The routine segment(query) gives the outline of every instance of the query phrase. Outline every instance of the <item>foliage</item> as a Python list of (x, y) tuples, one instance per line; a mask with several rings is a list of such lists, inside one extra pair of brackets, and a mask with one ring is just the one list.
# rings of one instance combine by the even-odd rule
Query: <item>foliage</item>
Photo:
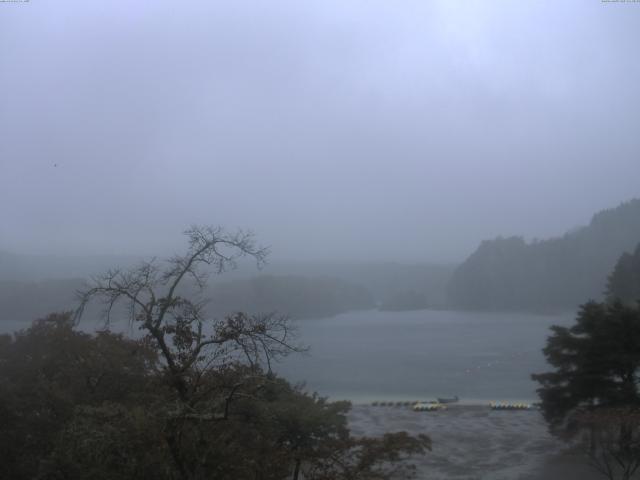
[(547, 345), (543, 351), (549, 363), (556, 369), (552, 372), (532, 375), (541, 385), (538, 391), (541, 398), (543, 411), (547, 420), (554, 426), (559, 426), (575, 408), (629, 405), (640, 405), (640, 398), (637, 387), (640, 364), (640, 309), (623, 305), (619, 302), (603, 303), (590, 302), (582, 306), (578, 314), (576, 324), (569, 328), (558, 326), (552, 327), (553, 335), (549, 337)]
[(73, 416), (60, 429), (53, 449), (46, 463), (47, 467), (42, 477), (50, 479), (71, 479), (80, 478), (103, 479), (166, 478), (166, 472), (170, 471), (165, 460), (171, 454), (162, 440), (162, 424), (154, 410), (140, 404), (128, 406), (118, 403), (105, 402), (99, 406), (80, 405), (75, 408)]
[(640, 464), (640, 450), (637, 443), (640, 438), (640, 394), (638, 390), (638, 370), (640, 366), (640, 306), (634, 307), (616, 301), (609, 303), (590, 302), (582, 306), (578, 314), (576, 324), (570, 327), (554, 326), (544, 351), (547, 360), (555, 369), (551, 372), (533, 375), (533, 379), (540, 383), (539, 393), (542, 411), (553, 432), (566, 438), (585, 439), (585, 451), (594, 467), (613, 480), (618, 475), (626, 479), (635, 472)]
[(1, 449), (5, 461), (3, 465), (12, 474), (11, 478), (33, 478), (47, 471), (44, 461), (57, 443), (61, 427), (74, 418), (76, 405), (99, 406), (106, 402), (115, 402), (124, 406), (147, 403), (154, 381), (153, 375), (157, 370), (157, 355), (145, 340), (135, 341), (107, 332), (102, 332), (92, 336), (74, 330), (71, 314), (52, 314), (34, 323), (32, 327), (11, 337), (4, 335), (0, 344), (0, 422), (2, 426)]

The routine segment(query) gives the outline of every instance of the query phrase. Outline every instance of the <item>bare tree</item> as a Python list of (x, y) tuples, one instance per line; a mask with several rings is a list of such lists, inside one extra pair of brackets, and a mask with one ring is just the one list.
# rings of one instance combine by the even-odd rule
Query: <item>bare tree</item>
[[(194, 460), (193, 446), (189, 446), (189, 460), (184, 453), (184, 439), (205, 422), (227, 420), (232, 399), (249, 394), (270, 378), (263, 370), (270, 372), (273, 359), (302, 349), (293, 344), (292, 331), (287, 317), (274, 314), (258, 315), (235, 313), (223, 319), (209, 319), (205, 312), (206, 301), (201, 298), (211, 272), (219, 274), (236, 267), (236, 262), (242, 257), (252, 257), (260, 267), (265, 261), (267, 249), (256, 246), (252, 233), (240, 231), (231, 235), (220, 228), (194, 226), (185, 232), (190, 244), (185, 255), (177, 255), (161, 263), (154, 259), (129, 270), (111, 270), (93, 279), (86, 289), (78, 292), (79, 305), (75, 317), (76, 322), (80, 320), (88, 303), (95, 299), (102, 302), (105, 323), (109, 324), (118, 306), (126, 307), (128, 321), (146, 334), (158, 350), (166, 371), (167, 384), (177, 395), (175, 405), (166, 416), (166, 440), (182, 478), (199, 478), (197, 469), (205, 460), (205, 452)], [(179, 292), (191, 287), (196, 286), (196, 294), (184, 295)]]

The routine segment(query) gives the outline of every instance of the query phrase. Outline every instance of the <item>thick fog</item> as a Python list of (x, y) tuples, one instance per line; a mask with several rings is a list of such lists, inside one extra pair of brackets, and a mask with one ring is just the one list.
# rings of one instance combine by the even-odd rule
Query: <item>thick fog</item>
[(166, 1), (102, 2), (33, 0), (27, 3), (0, 3), (0, 250), (22, 253), (93, 254), (161, 253), (181, 249), (181, 231), (193, 222), (253, 229), (277, 259), (323, 259), (460, 261), (484, 238), (514, 234), (531, 238), (562, 234), (570, 227), (587, 223), (594, 212), (639, 195), (640, 4), (631, 2), (569, 1), (492, 2), (432, 1)]

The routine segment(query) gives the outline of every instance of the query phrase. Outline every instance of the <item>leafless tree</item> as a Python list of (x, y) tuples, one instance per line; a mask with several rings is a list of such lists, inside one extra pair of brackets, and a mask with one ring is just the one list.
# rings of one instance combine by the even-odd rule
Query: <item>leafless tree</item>
[(80, 306), (76, 312), (76, 321), (80, 320), (87, 304), (95, 298), (104, 304), (104, 318), (107, 324), (112, 321), (112, 313), (117, 305), (125, 305), (129, 322), (153, 338), (181, 399), (185, 400), (193, 395), (198, 385), (197, 378), (205, 374), (207, 370), (236, 360), (239, 354), (251, 365), (265, 364), (270, 371), (272, 358), (300, 350), (292, 344), (292, 332), (287, 318), (276, 314), (256, 315), (237, 313), (220, 320), (208, 319), (205, 313), (206, 301), (198, 294), (191, 298), (180, 295), (180, 288), (190, 278), (201, 294), (212, 272), (219, 274), (236, 267), (239, 257), (253, 257), (259, 266), (263, 266), (268, 250), (257, 246), (250, 232), (227, 233), (221, 228), (194, 226), (185, 232), (190, 246), (184, 255), (177, 255), (162, 263), (154, 259), (129, 270), (111, 270), (93, 279), (86, 289), (78, 292)]
[[(222, 228), (194, 226), (185, 232), (189, 245), (185, 255), (177, 255), (163, 262), (153, 259), (128, 270), (111, 270), (94, 278), (86, 288), (78, 292), (79, 307), (74, 320), (79, 322), (87, 305), (95, 299), (103, 304), (104, 321), (108, 326), (118, 308), (124, 306), (130, 324), (139, 328), (157, 349), (166, 372), (166, 386), (177, 395), (173, 406), (164, 410), (166, 440), (181, 478), (190, 479), (199, 478), (198, 465), (204, 463), (207, 453), (185, 443), (203, 428), (203, 423), (227, 420), (230, 403), (236, 398), (253, 394), (270, 378), (264, 371), (270, 372), (273, 359), (302, 349), (293, 344), (292, 331), (287, 317), (274, 314), (255, 315), (236, 313), (221, 319), (208, 318), (205, 312), (206, 300), (202, 300), (202, 294), (211, 273), (219, 274), (236, 267), (236, 262), (242, 257), (252, 257), (260, 267), (265, 261), (267, 249), (256, 246), (251, 232), (226, 233)], [(193, 283), (196, 287), (195, 293), (181, 295), (182, 291), (193, 291)]]

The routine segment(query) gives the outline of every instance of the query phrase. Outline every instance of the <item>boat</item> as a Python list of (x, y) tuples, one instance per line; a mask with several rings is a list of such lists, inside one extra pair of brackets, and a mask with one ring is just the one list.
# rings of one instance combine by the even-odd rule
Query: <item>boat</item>
[(437, 398), (437, 402), (442, 404), (455, 403), (459, 401), (459, 400), (458, 396), (455, 396), (451, 398)]

